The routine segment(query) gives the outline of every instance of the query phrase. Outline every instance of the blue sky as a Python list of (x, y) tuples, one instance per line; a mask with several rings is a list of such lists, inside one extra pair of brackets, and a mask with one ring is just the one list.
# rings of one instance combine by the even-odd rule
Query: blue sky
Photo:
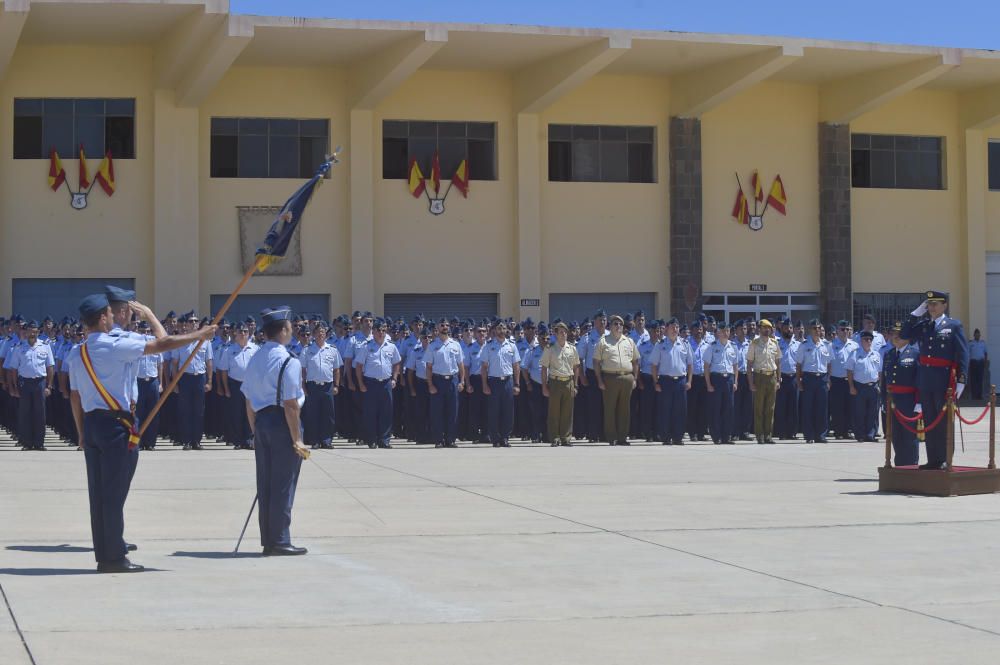
[(503, 23), (580, 27), (623, 28), (787, 36), (973, 48), (1000, 49), (1000, 3), (996, 0), (951, 0), (931, 2), (927, 0), (756, 0), (688, 0), (682, 3), (671, 0), (512, 0), (485, 2), (478, 0), (367, 0), (231, 0), (231, 10), (240, 13), (310, 17), (383, 19), (413, 21)]

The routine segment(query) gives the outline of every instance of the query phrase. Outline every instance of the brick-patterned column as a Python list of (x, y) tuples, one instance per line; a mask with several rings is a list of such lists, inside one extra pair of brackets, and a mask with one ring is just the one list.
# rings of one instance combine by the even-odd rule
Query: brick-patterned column
[(849, 125), (837, 125), (820, 123), (818, 136), (820, 209), (819, 214), (820, 236), (820, 308), (824, 323), (834, 322), (840, 319), (852, 320), (851, 205), (851, 137)]
[(703, 232), (701, 138), (701, 123), (699, 119), (672, 117), (669, 124), (670, 214), (670, 311), (660, 315), (676, 315), (689, 322), (693, 317), (693, 312), (702, 300), (702, 260)]

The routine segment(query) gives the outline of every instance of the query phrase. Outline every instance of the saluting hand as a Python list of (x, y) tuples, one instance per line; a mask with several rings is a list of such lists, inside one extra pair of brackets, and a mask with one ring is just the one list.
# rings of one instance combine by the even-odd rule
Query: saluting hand
[(131, 310), (142, 318), (143, 320), (150, 321), (150, 317), (155, 318), (155, 315), (149, 307), (137, 301), (131, 301), (128, 303)]

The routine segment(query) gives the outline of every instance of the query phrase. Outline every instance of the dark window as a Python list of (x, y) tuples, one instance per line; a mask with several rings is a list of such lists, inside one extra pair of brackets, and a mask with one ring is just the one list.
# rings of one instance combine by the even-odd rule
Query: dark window
[(425, 177), (430, 175), (434, 154), (439, 155), (442, 180), (449, 179), (463, 160), (468, 160), (469, 180), (497, 180), (496, 147), (496, 123), (470, 122), (448, 122), (385, 120), (383, 124), (383, 179), (407, 179), (410, 161), (415, 159)]
[(549, 125), (549, 180), (565, 182), (618, 182), (655, 183), (655, 127), (641, 127), (581, 125)]
[(855, 292), (853, 296), (853, 323), (856, 330), (860, 330), (863, 318), (867, 313), (875, 317), (877, 330), (882, 331), (891, 326), (896, 321), (906, 321), (911, 311), (919, 305), (925, 296), (918, 293), (861, 293)]
[(990, 141), (988, 145), (988, 157), (989, 189), (992, 191), (1000, 191), (1000, 141)]
[(936, 137), (852, 134), (852, 186), (858, 188), (916, 189), (939, 190), (944, 189), (944, 138)]
[(321, 119), (250, 118), (217, 118), (211, 118), (211, 141), (210, 174), (212, 178), (311, 178), (329, 150), (329, 121)]
[(13, 142), (15, 159), (46, 159), (53, 147), (61, 157), (76, 158), (81, 144), (87, 158), (102, 159), (109, 151), (115, 159), (135, 159), (135, 100), (94, 98), (80, 99), (52, 98), (15, 98), (14, 103), (14, 133)]

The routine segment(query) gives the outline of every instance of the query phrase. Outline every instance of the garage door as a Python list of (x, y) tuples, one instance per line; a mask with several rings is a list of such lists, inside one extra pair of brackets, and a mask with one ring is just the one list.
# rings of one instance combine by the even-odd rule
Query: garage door
[(112, 285), (127, 289), (134, 289), (134, 279), (130, 278), (19, 278), (12, 280), (12, 291), (13, 313), (20, 314), (27, 319), (43, 319), (46, 315), (58, 320), (65, 316), (79, 317), (78, 305), (85, 296), (103, 291), (105, 285)]
[[(253, 316), (259, 323), (260, 319), (259, 313), (262, 309), (280, 305), (289, 305), (292, 309), (294, 314), (300, 314), (304, 315), (317, 314), (328, 321), (329, 315), (329, 294), (248, 294), (238, 296), (226, 316), (229, 321), (241, 320), (248, 316)], [(212, 313), (217, 312), (224, 304), (229, 294), (212, 294), (211, 299)]]
[(561, 317), (564, 321), (581, 320), (592, 317), (598, 309), (604, 309), (609, 315), (633, 313), (641, 309), (646, 313), (647, 319), (655, 318), (655, 293), (634, 292), (632, 293), (553, 293), (549, 295), (549, 316), (551, 321)]
[(393, 319), (401, 317), (407, 320), (418, 313), (429, 319), (456, 316), (463, 320), (467, 318), (480, 319), (497, 316), (498, 293), (441, 293), (439, 294), (384, 294), (384, 314)]

